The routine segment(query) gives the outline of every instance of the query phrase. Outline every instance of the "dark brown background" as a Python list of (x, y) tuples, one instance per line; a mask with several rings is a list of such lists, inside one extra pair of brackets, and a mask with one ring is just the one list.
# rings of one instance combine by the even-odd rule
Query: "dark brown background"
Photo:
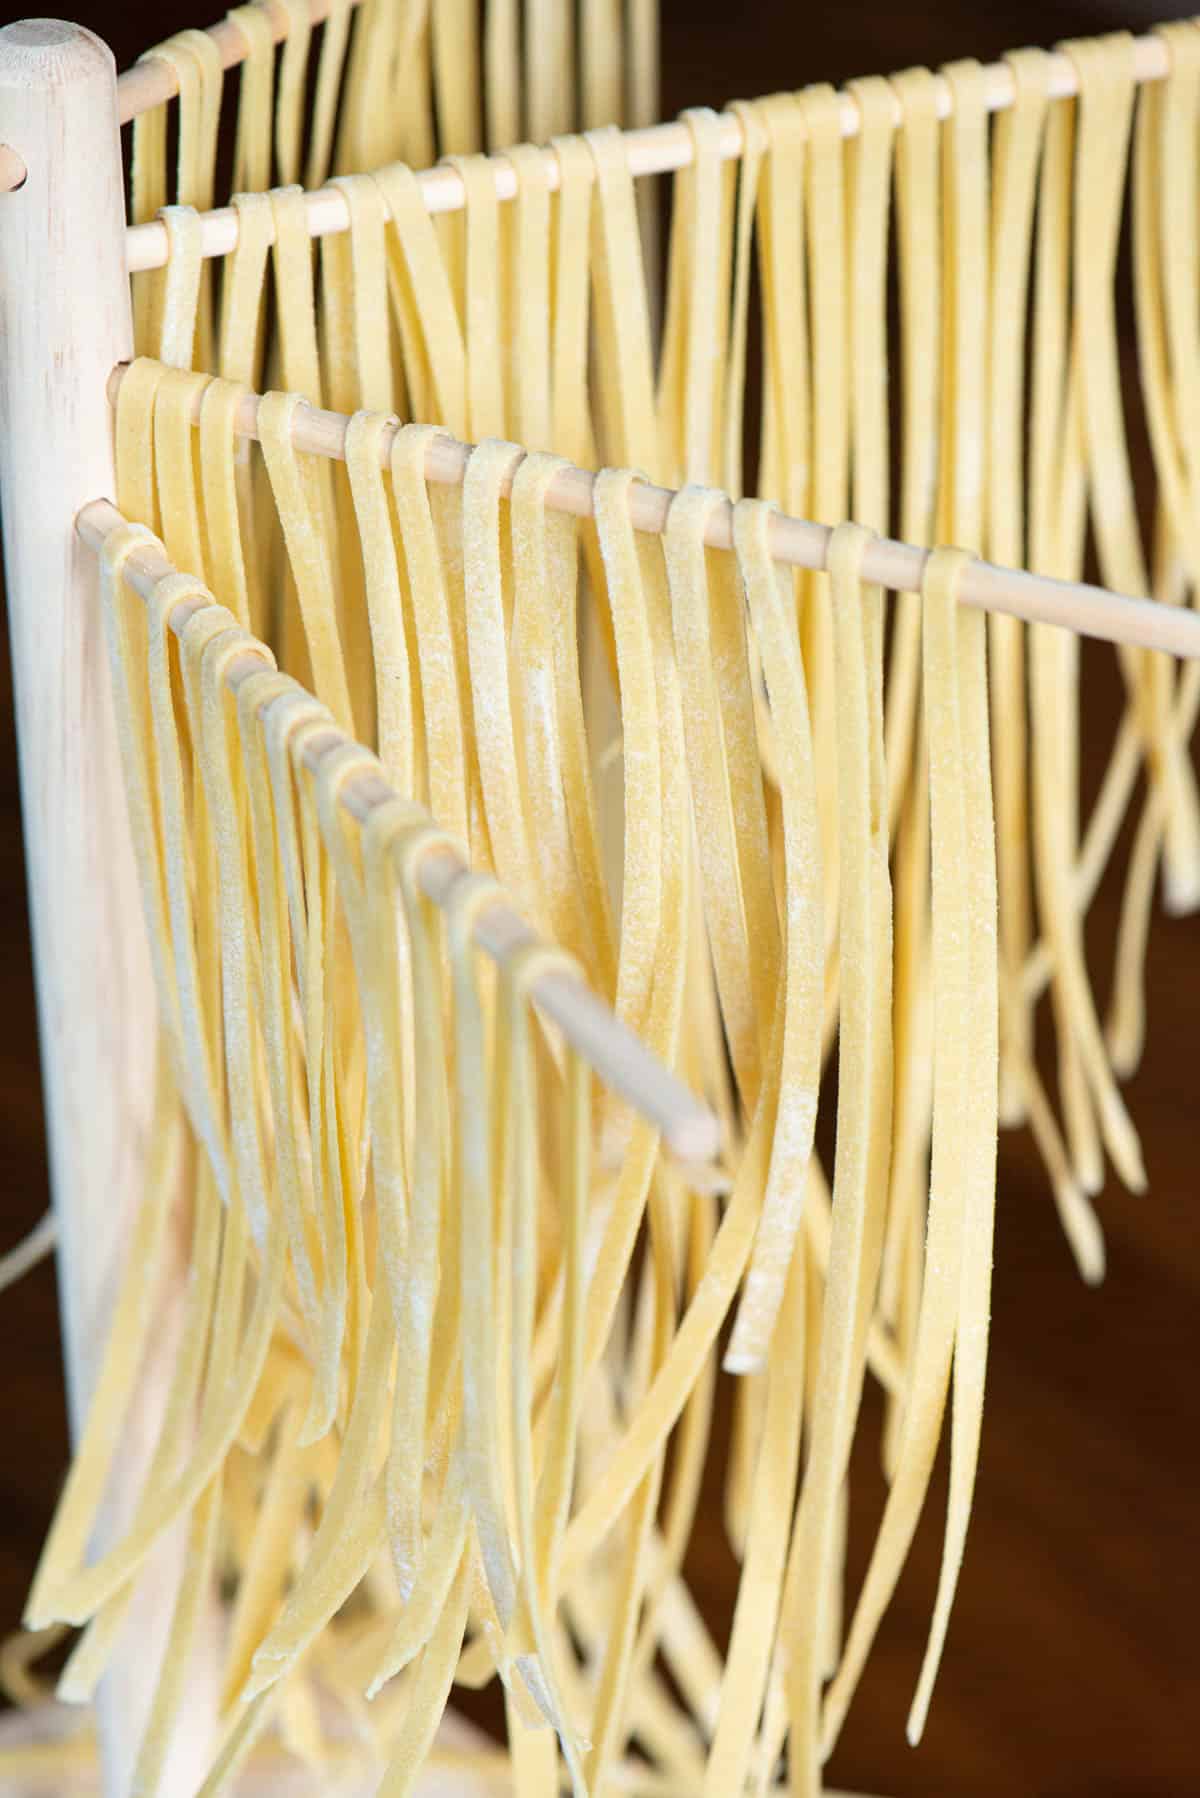
[[(835, 1785), (897, 1797), (969, 1793), (1001, 1798), (1200, 1793), (1200, 1658), (1196, 1488), (1200, 1465), (1200, 1256), (1196, 1228), (1197, 1111), (1200, 1100), (1200, 921), (1157, 917), (1149, 968), (1150, 1046), (1129, 1096), (1143, 1139), (1152, 1188), (1139, 1200), (1111, 1185), (1099, 1201), (1109, 1245), (1109, 1278), (1098, 1293), (1081, 1286), (1058, 1229), (1044, 1176), (1024, 1134), (1002, 1138), (989, 1400), (976, 1509), (949, 1645), (923, 1747), (908, 1751), (902, 1731), (929, 1620), (944, 1511), (940, 1483), (830, 1774)], [(668, 0), (664, 10), (665, 117), (684, 106), (972, 54), (986, 61), (1008, 48), (1187, 14), (1187, 6), (945, 5), (923, 12), (866, 0), (828, 9)], [(0, 1631), (15, 1624), (67, 1454), (52, 1271), (45, 1265), (1, 1303)], [(0, 669), (0, 1115), (0, 1245), (15, 1241), (44, 1211), (47, 1195), (8, 666)], [(209, 22), (204, 0), (126, 3), (79, 5), (75, 15), (112, 42), (120, 66), (173, 29)], [(1109, 653), (1088, 652), (1086, 753), (1092, 776), (1110, 738), (1117, 694)], [(712, 1516), (691, 1563), (708, 1611), (727, 1615), (733, 1574)], [(872, 1406), (859, 1461), (852, 1567), (862, 1573), (866, 1517), (878, 1501)], [(1118, 894), (1110, 880), (1092, 915), (1095, 967), (1108, 970)]]

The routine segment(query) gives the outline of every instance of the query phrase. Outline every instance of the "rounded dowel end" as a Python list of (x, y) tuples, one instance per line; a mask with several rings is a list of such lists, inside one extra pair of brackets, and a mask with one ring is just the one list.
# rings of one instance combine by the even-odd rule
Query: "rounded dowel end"
[(115, 79), (115, 62), (111, 51), (102, 39), (85, 27), (66, 21), (39, 18), (16, 21), (0, 28), (0, 86), (37, 88), (74, 87), (93, 76), (109, 82)]

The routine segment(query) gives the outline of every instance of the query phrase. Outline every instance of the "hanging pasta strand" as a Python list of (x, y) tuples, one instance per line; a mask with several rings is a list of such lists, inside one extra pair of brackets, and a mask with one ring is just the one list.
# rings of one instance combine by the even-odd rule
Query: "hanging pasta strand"
[(160, 214), (166, 229), (171, 253), (161, 297), (161, 315), (155, 349), (162, 362), (183, 369), (191, 369), (195, 357), (203, 364), (211, 358), (200, 336), (202, 307), (206, 274), (201, 255), (199, 214), (190, 206), (165, 207)]
[(434, 429), (410, 424), (395, 435), (390, 456), (391, 485), (411, 601), (419, 667), (421, 711), (425, 732), (425, 766), (428, 772), (429, 803), (436, 817), (463, 842), (468, 838), (472, 778), (464, 732), (467, 680), (465, 630), (460, 614), (450, 612), (450, 572), (446, 566), (448, 546), (424, 479), (425, 452)]
[[(140, 59), (161, 61), (168, 66), (179, 91), (178, 149), (173, 202), (205, 211), (214, 204), (214, 175), (223, 71), (214, 41), (203, 31), (188, 30), (175, 35)], [(134, 223), (154, 217), (172, 197), (166, 162), (167, 148), (166, 110), (160, 106), (135, 120), (130, 211)], [(158, 340), (164, 283), (159, 275), (146, 273), (134, 283), (135, 339), (139, 348), (147, 349)], [(200, 338), (196, 348), (204, 367), (211, 361), (211, 289), (207, 271), (197, 271)]]
[(730, 246), (732, 172), (720, 157), (720, 127), (716, 115), (704, 108), (684, 114), (694, 145), (693, 161), (677, 178), (668, 288), (668, 309), (659, 377), (659, 430), (670, 478), (700, 483), (713, 479), (721, 429), (722, 354), (728, 332), (728, 269)]
[(232, 186), (235, 194), (262, 193), (271, 186), (272, 165), (271, 124), (274, 97), (275, 47), (271, 21), (266, 8), (250, 0), (250, 4), (233, 7), (226, 16), (235, 27), (246, 48), (246, 55), (239, 74), (239, 100), (234, 155)]
[[(890, 83), (901, 116), (895, 147), (898, 272), (901, 318), (902, 380), (900, 531), (905, 540), (926, 546), (934, 540), (941, 377), (938, 327), (942, 312), (941, 210), (937, 202), (940, 176), (940, 133), (935, 80), (930, 71), (914, 69), (893, 77)], [(919, 597), (905, 594), (896, 601), (887, 689), (887, 764), (889, 771), (889, 818), (894, 832), (904, 794), (909, 790), (913, 765), (921, 655)]]
[(856, 521), (874, 531), (885, 531), (889, 521), (889, 427), (887, 411), (888, 362), (887, 351), (887, 253), (889, 222), (889, 185), (893, 156), (894, 112), (892, 95), (885, 80), (875, 77), (849, 84), (860, 113), (859, 133), (849, 147), (847, 175), (848, 291), (850, 296), (852, 513)]
[[(1193, 179), (1186, 147), (1197, 98), (1197, 33), (1165, 26), (1159, 34), (1169, 47), (1170, 72), (1161, 94), (1140, 96), (1136, 129), (1134, 173), (1134, 282), (1142, 389), (1159, 487), (1159, 546), (1152, 590), (1167, 603), (1179, 603), (1189, 586), (1195, 587), (1193, 451), (1185, 408), (1198, 380), (1194, 330), (1187, 319), (1188, 296), (1195, 285), (1195, 233), (1187, 207)], [(1155, 881), (1157, 849), (1173, 817), (1178, 840), (1178, 805), (1169, 809), (1162, 791), (1152, 794), (1140, 823), (1131, 860), (1118, 940), (1117, 970), (1106, 1035), (1118, 1073), (1130, 1073), (1139, 1062), (1144, 1034), (1144, 954)], [(1146, 667), (1161, 719), (1167, 713), (1175, 744), (1187, 741), (1195, 725), (1195, 701), (1184, 696), (1188, 675), (1175, 682), (1170, 671), (1156, 662)], [(1164, 902), (1170, 911), (1190, 910), (1196, 898), (1168, 843), (1164, 864)]]
[(559, 458), (533, 455), (525, 457), (514, 478), (511, 499), (512, 553), (514, 588), (510, 659), (514, 664), (519, 720), (517, 743), (522, 766), (521, 781), (530, 842), (538, 846), (538, 877), (551, 936), (579, 959), (603, 992), (612, 989), (612, 922), (600, 867), (591, 784), (586, 766), (578, 662), (576, 617), (577, 554), (575, 521), (549, 513), (544, 501), (549, 484), (564, 466)]
[[(752, 1112), (761, 1083), (763, 1050), (769, 1036), (778, 961), (778, 930), (773, 896), (762, 884), (767, 871), (766, 834), (757, 768), (730, 767), (739, 746), (727, 727), (736, 720), (719, 715), (719, 695), (736, 683), (749, 698), (739, 615), (732, 631), (725, 622), (730, 610), (728, 598), (708, 576), (702, 531), (714, 497), (700, 489), (684, 488), (672, 504), (664, 539), (668, 578), (672, 592), (673, 635), (680, 672), (684, 725), (696, 832), (706, 851), (699, 859), (707, 928), (730, 1053), (745, 1111)], [(753, 981), (751, 961), (762, 977)]]
[[(1069, 106), (1051, 111), (1039, 187), (1037, 256), (1033, 324), (1029, 485), (1031, 567), (1068, 569), (1078, 559), (1084, 525), (1085, 477), (1074, 383), (1067, 370), (1070, 173), (1073, 115)], [(1038, 853), (1034, 862), (1043, 933), (1048, 941), (1079, 928), (1069, 905), (1071, 841), (1079, 835), (1075, 764), (1078, 729), (1077, 658), (1074, 644), (1036, 627), (1030, 632), (1033, 821)], [(1085, 1192), (1094, 1192), (1101, 1182), (1099, 1139), (1073, 1030), (1066, 982), (1079, 964), (1081, 950), (1073, 939), (1069, 962), (1055, 953), (1056, 980), (1051, 990), (1057, 1033), (1059, 1089), (1074, 1172)], [(1067, 779), (1064, 790), (1056, 795), (1040, 755), (1053, 739)], [(1040, 678), (1043, 698), (1054, 678), (1053, 711), (1045, 713), (1034, 696)]]
[(461, 286), (457, 296), (464, 327), (467, 373), (468, 436), (477, 441), (505, 436), (509, 398), (500, 346), (506, 338), (506, 321), (502, 315), (505, 295), (501, 264), (500, 210), (490, 163), (481, 155), (448, 159), (462, 177), (467, 198), (463, 222), (465, 241)]
[[(1080, 365), (1085, 436), (1092, 474), (1098, 552), (1105, 577), (1124, 590), (1141, 594), (1150, 590), (1136, 513), (1116, 365), (1112, 275), (1133, 99), (1131, 38), (1121, 34), (1068, 46), (1080, 79), (1076, 262), (1086, 235), (1092, 280), (1078, 282), (1076, 351)], [(1125, 656), (1126, 672), (1150, 755), (1151, 781), (1165, 784), (1165, 876), (1181, 910), (1194, 902), (1199, 876), (1195, 783), (1191, 768), (1163, 729), (1169, 696), (1153, 658), (1143, 657), (1139, 667)]]
[[(1074, 1164), (1083, 1190), (1094, 1191), (1102, 1180), (1096, 1118), (1122, 1178), (1136, 1187), (1143, 1183), (1138, 1146), (1108, 1067), (1083, 960), (1081, 920), (1070, 893), (1072, 842), (1077, 830), (1078, 646), (1064, 634), (1035, 627), (1031, 634), (1031, 677), (1033, 682), (1034, 822), (1041, 853), (1036, 862), (1044, 927), (1055, 949), (1061, 1088)], [(1044, 165), (1034, 371), (1032, 552), (1036, 566), (1049, 557), (1065, 572), (1077, 566), (1082, 552), (1086, 472), (1083, 424), (1075, 357), (1066, 383), (1060, 382), (1066, 347), (1065, 291), (1066, 219), (1070, 118), (1061, 108), (1054, 117)], [(1054, 506), (1042, 499), (1053, 491), (1049, 467), (1056, 431), (1065, 436), (1069, 454), (1062, 462), (1060, 497)], [(1050, 383), (1058, 379), (1061, 398), (1052, 397)]]
[(945, 598), (934, 583), (932, 603), (954, 609), (957, 638), (955, 678), (958, 684), (968, 871), (971, 1077), (971, 1136), (965, 1165), (961, 1278), (954, 1355), (949, 1510), (931, 1635), (908, 1724), (909, 1741), (920, 1741), (944, 1641), (962, 1557), (975, 1482), (982, 1417), (989, 1323), (998, 1115), (999, 997), (997, 954), (997, 881), (988, 718), (985, 619), (959, 610), (956, 590), (964, 562), (945, 559), (939, 575), (948, 582)]
[(803, 668), (785, 604), (785, 584), (769, 557), (766, 536), (768, 509), (753, 502), (740, 502), (735, 511), (735, 545), (773, 714), (788, 727), (780, 732), (780, 789), (785, 849), (785, 899), (782, 907), (785, 984), (779, 1106), (771, 1170), (741, 1304), (726, 1356), (726, 1368), (740, 1373), (761, 1363), (793, 1257), (816, 1120), (821, 1058), (818, 998), (822, 987), (824, 936), (819, 879), (820, 844), (815, 775)]
[(472, 752), (479, 768), (489, 842), (498, 874), (517, 895), (527, 916), (541, 916), (540, 892), (528, 830), (515, 737), (505, 615), (512, 610), (511, 549), (503, 543), (500, 518), (500, 483), (514, 472), (522, 452), (511, 444), (484, 442), (473, 451), (463, 483), (463, 560), (468, 664), (471, 682)]
[(468, 431), (466, 350), (458, 309), (433, 224), (423, 204), (413, 172), (398, 163), (379, 172), (375, 179), (385, 199), (391, 227), (387, 238), (389, 291), (401, 345), (406, 386), (417, 418), (437, 419), (461, 437)]
[[(974, 741), (965, 755), (962, 688), (969, 664), (957, 641), (961, 626), (953, 591), (964, 560), (959, 551), (932, 554), (924, 577), (923, 686), (930, 773), (934, 1011), (934, 1115), (927, 1246), (919, 1322), (895, 1472), (864, 1584), (857, 1602), (841, 1662), (825, 1701), (822, 1725), (824, 1752), (836, 1741), (871, 1640), (903, 1564), (925, 1496), (940, 1433), (960, 1313), (962, 1272), (977, 1249), (963, 1259), (968, 1195), (985, 1195), (992, 1143), (974, 1135), (973, 1091), (990, 1091), (995, 1079), (995, 1060), (973, 1070), (973, 1026), (982, 1020), (971, 985), (972, 952), (981, 952), (990, 920), (975, 904), (974, 884), (988, 876), (972, 867), (981, 854), (983, 826), (967, 825), (967, 775), (976, 781), (989, 772)], [(979, 708), (981, 671), (976, 654), (969, 705)], [(988, 1041), (994, 1041), (994, 1019), (988, 1026)]]
[(305, 166), (305, 186), (311, 189), (321, 185), (329, 174), (338, 101), (346, 59), (352, 10), (349, 0), (334, 0), (324, 20), (313, 101), (308, 154)]
[[(992, 299), (989, 324), (990, 374), (988, 403), (990, 475), (986, 524), (988, 554), (998, 561), (1018, 564), (1025, 553), (1021, 436), (1025, 391), (1025, 325), (1037, 170), (1048, 104), (1048, 67), (1044, 52), (1020, 51), (1006, 58), (1014, 80), (1014, 106), (995, 122), (993, 144), (994, 181), (991, 220)], [(1032, 1010), (1019, 994), (1019, 979), (1032, 940), (1031, 881), (1028, 852), (1028, 749), (1026, 732), (1025, 629), (1016, 621), (995, 615), (988, 622), (996, 762), (996, 803), (1002, 956), (1007, 990), (1000, 1107), (1005, 1123), (1020, 1123), (1026, 1106), (1014, 1061), (1032, 1054)]]
[[(789, 1647), (787, 1674), (793, 1789), (818, 1792), (820, 1781), (816, 1719), (827, 1625), (836, 1501), (845, 1473), (862, 1375), (866, 1315), (873, 1303), (882, 1242), (891, 1124), (891, 924), (886, 842), (877, 841), (886, 817), (883, 795), (881, 594), (865, 589), (859, 571), (869, 535), (859, 526), (836, 530), (829, 554), (837, 678), (838, 768), (841, 869), (839, 947), (842, 970), (837, 1147), (834, 1176), (833, 1227), (812, 1441), (789, 1558), (784, 1601)], [(803, 1617), (797, 1609), (802, 1592), (806, 1601)]]

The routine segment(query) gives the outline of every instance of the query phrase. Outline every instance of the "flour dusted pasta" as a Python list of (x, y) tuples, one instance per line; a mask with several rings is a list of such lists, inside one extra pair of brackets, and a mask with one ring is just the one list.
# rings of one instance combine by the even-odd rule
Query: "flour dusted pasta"
[[(660, 292), (650, 188), (619, 120), (650, 117), (656, 26), (645, 4), (334, 5), (316, 28), (304, 0), (232, 13), (245, 42), (234, 152), (237, 249), (204, 256), (225, 84), (211, 38), (188, 32), (153, 52), (179, 85), (176, 171), (163, 108), (135, 126), (134, 216), (162, 215), (169, 262), (137, 285), (138, 350), (116, 397), (120, 530), (104, 551), (104, 600), (125, 773), (162, 1029), (151, 1167), (97, 1399), (29, 1600), (37, 1631), (79, 1627), (58, 1691), (92, 1697), (156, 1546), (174, 1529), (187, 1546), (137, 1764), (139, 1790), (164, 1791), (192, 1668), (215, 1652), (217, 1727), (203, 1792), (218, 1793), (271, 1742), (317, 1766), (370, 1767), (384, 1794), (417, 1791), (454, 1690), (497, 1683), (505, 1720), (504, 1776), (521, 1798), (637, 1786), (717, 1793), (788, 1782), (814, 1798), (922, 1514), (949, 1406), (949, 1492), (939, 1582), (908, 1729), (923, 1732), (965, 1551), (985, 1393), (997, 1122), (1030, 1123), (1082, 1272), (1099, 1278), (1104, 1248), (1090, 1200), (1109, 1160), (1131, 1188), (1145, 1181), (1139, 1144), (1117, 1085), (1141, 1049), (1143, 956), (1158, 867), (1172, 908), (1195, 903), (1199, 811), (1187, 755), (1200, 684), (1141, 651), (1121, 655), (1127, 707), (1094, 811), (1080, 810), (1080, 652), (1068, 634), (959, 606), (970, 553), (1078, 576), (1090, 532), (1112, 585), (1186, 604), (1196, 581), (1194, 124), (1200, 84), (1195, 27), (1169, 28), (1170, 79), (1137, 97), (1128, 39), (1068, 45), (1079, 97), (1055, 100), (1043, 52), (1008, 57), (1014, 100), (995, 117), (989, 75), (974, 61), (738, 103), (739, 166), (718, 114), (687, 111)], [(122, 1532), (90, 1554), (178, 1231), (190, 1270), (154, 1450)], [(1132, 132), (1138, 367), (1160, 493), (1150, 555), (1135, 503), (1112, 293)], [(723, 1504), (740, 1583), (724, 1653), (689, 1587), (686, 1566), (726, 1399), (735, 1419)], [(843, 1615), (851, 1459), (868, 1375), (884, 1389), (885, 1506), (863, 1586)], [(1144, 768), (1108, 1017), (1102, 1024), (1085, 949), (1085, 916)], [(698, 1171), (665, 1152), (651, 1090), (669, 1072), (697, 1088), (724, 1126), (718, 1161)], [(868, 573), (880, 534), (932, 548), (920, 594), (887, 597)], [(782, 567), (770, 552), (777, 506), (831, 525), (823, 566)], [(637, 1081), (592, 1082), (587, 1059), (614, 1019), (650, 1052)], [(155, 529), (177, 567), (138, 601), (124, 575)], [(441, 153), (463, 190), (457, 212), (433, 220), (418, 169)], [(314, 247), (307, 189), (331, 181), (346, 217)], [(1045, 1087), (1033, 1050), (1042, 995), (1053, 1010), (1057, 1090)], [(825, 1071), (837, 1082), (831, 1175), (815, 1146)], [(551, 1000), (566, 988), (592, 1021), (569, 1033)]]

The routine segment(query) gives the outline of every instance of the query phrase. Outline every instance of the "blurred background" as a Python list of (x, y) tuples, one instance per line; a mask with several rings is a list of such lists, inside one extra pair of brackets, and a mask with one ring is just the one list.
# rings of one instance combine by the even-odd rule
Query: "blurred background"
[[(1200, 1628), (1197, 1483), (1200, 1472), (1200, 1247), (1196, 1193), (1200, 1138), (1200, 919), (1157, 918), (1151, 935), (1148, 1052), (1128, 1094), (1151, 1178), (1149, 1193), (1134, 1199), (1112, 1182), (1098, 1202), (1108, 1241), (1108, 1278), (1098, 1291), (1082, 1286), (1058, 1226), (1044, 1172), (1023, 1132), (1001, 1137), (989, 1395), (975, 1512), (947, 1650), (923, 1746), (907, 1748), (903, 1730), (929, 1623), (944, 1521), (944, 1466), (829, 1775), (833, 1786), (897, 1798), (974, 1794), (981, 1798), (1154, 1798), (1200, 1792)], [(664, 117), (690, 106), (971, 55), (989, 61), (1010, 48), (1186, 16), (1187, 6), (944, 3), (926, 10), (858, 0), (827, 8), (666, 0), (663, 6)], [(53, 1264), (46, 1263), (0, 1301), (0, 1635), (15, 1627), (67, 1458)], [(0, 1234), (6, 1248), (43, 1215), (47, 1189), (6, 635), (0, 650)], [(221, 0), (79, 0), (73, 15), (108, 39), (123, 69), (146, 47), (181, 27), (213, 23)], [(736, 1570), (722, 1540), (716, 1478), (688, 1570), (714, 1628), (727, 1628)], [(878, 1469), (879, 1411), (870, 1385), (853, 1483), (851, 1583), (860, 1579), (882, 1490)], [(1108, 751), (1119, 695), (1113, 655), (1090, 646), (1085, 656), (1085, 780), (1093, 785)], [(1090, 916), (1095, 969), (1109, 969), (1120, 887), (1110, 876)], [(6, 5), (0, 22), (24, 15)]]

